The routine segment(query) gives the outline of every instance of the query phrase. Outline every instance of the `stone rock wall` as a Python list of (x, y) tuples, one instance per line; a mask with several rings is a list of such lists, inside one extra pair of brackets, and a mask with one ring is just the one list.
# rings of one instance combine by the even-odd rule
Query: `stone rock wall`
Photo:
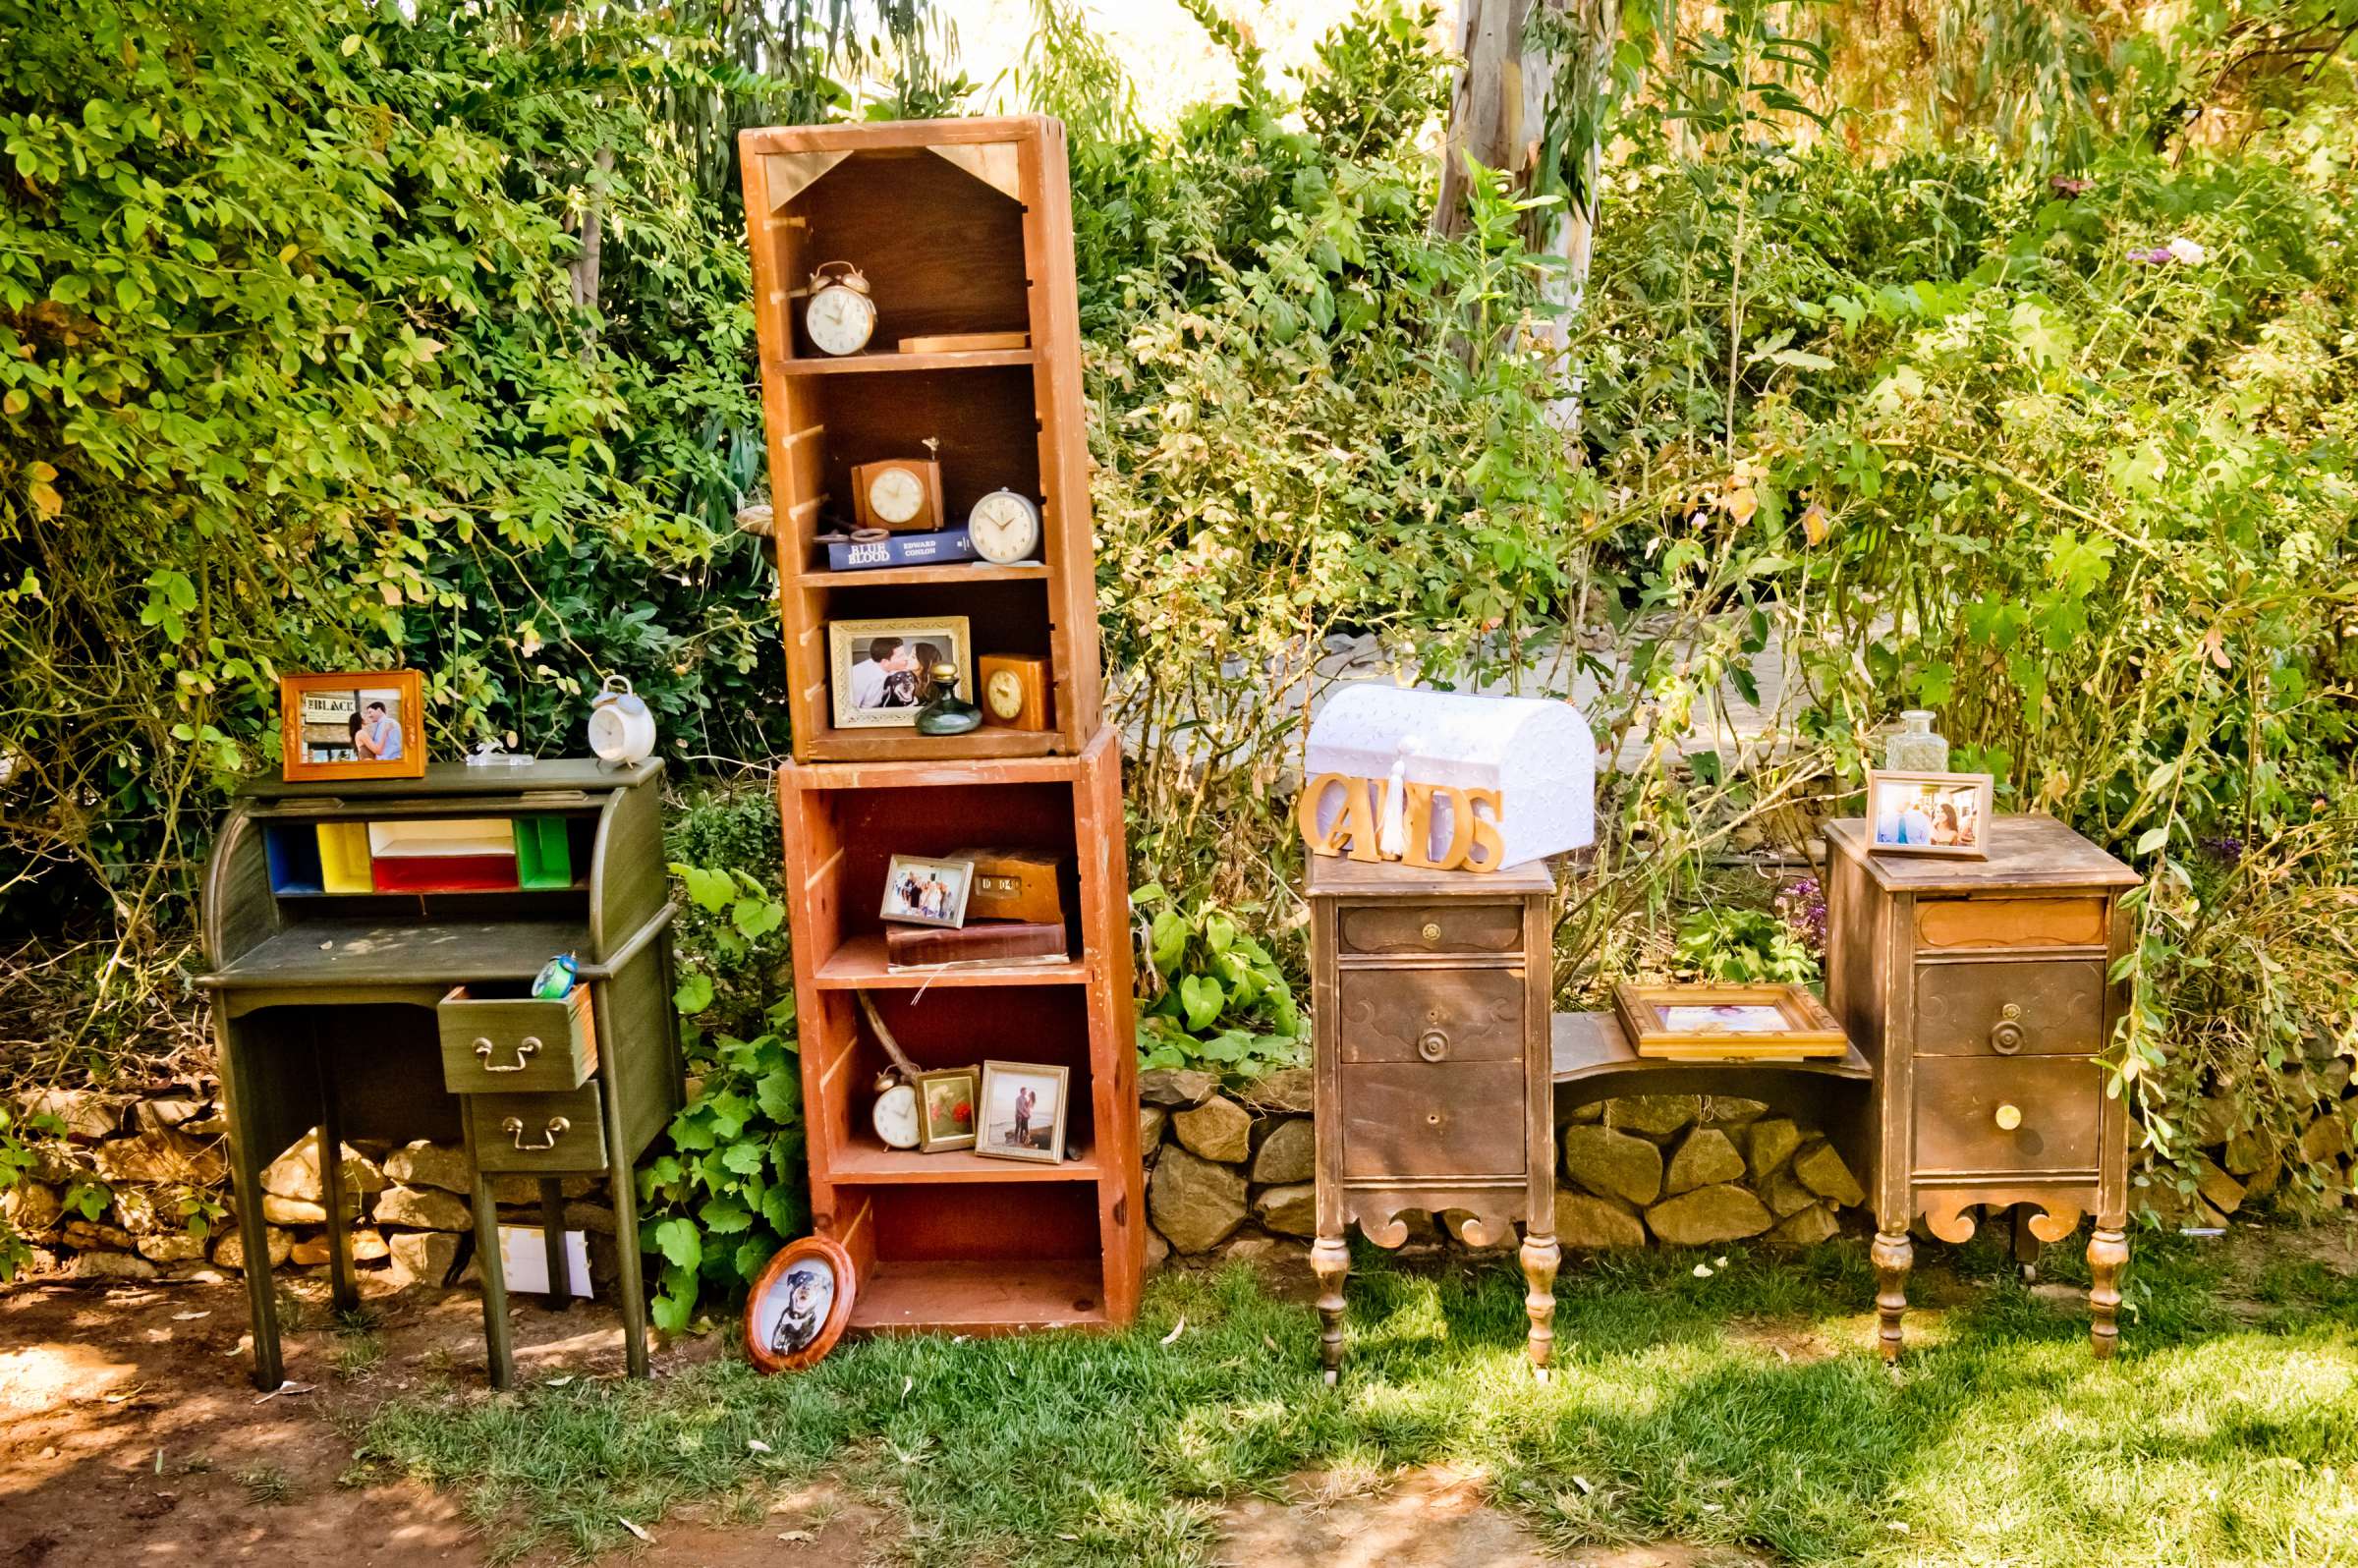
[[(1828, 1239), (1841, 1230), (1841, 1211), (1865, 1204), (1861, 1183), (1823, 1135), (1751, 1100), (1719, 1096), (1634, 1096), (1582, 1108), (1558, 1134), (1557, 1240), (1568, 1250), (1709, 1245), (1758, 1238), (1771, 1245), (1801, 1247)], [(1141, 1074), (1141, 1149), (1147, 1165), (1150, 1264), (1172, 1256), (1258, 1255), (1304, 1247), (1315, 1230), (1315, 1141), (1311, 1070), (1295, 1069), (1273, 1075), (1241, 1093), (1224, 1092), (1210, 1073), (1160, 1069)], [(1445, 1233), (1429, 1218), (1411, 1236), (1432, 1242)]]
[[(90, 1281), (223, 1278), (249, 1266), (228, 1179), (227, 1127), (215, 1102), (190, 1088), (133, 1098), (81, 1091), (43, 1091), (19, 1102), (21, 1110), (54, 1115), (68, 1130), (65, 1148), (45, 1144), (27, 1179), (0, 1195), (0, 1213), (34, 1249), (31, 1273)], [(344, 1145), (341, 1156), (347, 1203), (354, 1204), (352, 1252), (365, 1288), (380, 1290), (443, 1284), (474, 1226), (465, 1153), (460, 1147), (421, 1143)], [(265, 1167), (261, 1184), (269, 1267), (324, 1270), (329, 1259), (318, 1130), (314, 1128)], [(597, 1179), (570, 1178), (564, 1184), (567, 1226), (587, 1233), (594, 1283), (612, 1280), (614, 1219)], [(494, 1184), (502, 1221), (538, 1226), (540, 1220), (537, 1184), (513, 1176)], [(203, 1193), (227, 1211), (201, 1235), (193, 1234), (180, 1201), (189, 1192)], [(95, 1219), (67, 1202), (94, 1182), (103, 1184), (105, 1204)]]

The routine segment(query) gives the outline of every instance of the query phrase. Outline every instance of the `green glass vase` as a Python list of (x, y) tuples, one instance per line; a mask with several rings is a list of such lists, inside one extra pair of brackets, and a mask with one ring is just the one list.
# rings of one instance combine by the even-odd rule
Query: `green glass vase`
[(980, 727), (983, 718), (978, 705), (957, 697), (957, 668), (946, 663), (933, 665), (928, 671), (931, 696), (916, 714), (915, 727), (918, 733), (928, 736), (952, 736), (968, 733)]

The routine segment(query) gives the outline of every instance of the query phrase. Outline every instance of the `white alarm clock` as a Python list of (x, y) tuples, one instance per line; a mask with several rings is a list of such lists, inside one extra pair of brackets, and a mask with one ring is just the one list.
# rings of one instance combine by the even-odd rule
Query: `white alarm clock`
[(644, 700), (636, 696), (628, 678), (616, 675), (607, 677), (599, 694), (593, 699), (587, 726), (590, 747), (600, 759), (615, 766), (626, 766), (647, 758), (655, 749), (656, 733), (652, 716)]
[(888, 1071), (876, 1080), (876, 1096), (871, 1109), (871, 1124), (878, 1137), (886, 1146), (898, 1149), (914, 1148), (922, 1142), (918, 1098), (915, 1087)]
[(1003, 487), (980, 498), (970, 512), (969, 534), (978, 555), (989, 562), (1003, 565), (1031, 559), (1039, 547), (1041, 534), (1040, 512), (1033, 500)]
[(843, 356), (860, 352), (868, 343), (876, 325), (876, 308), (867, 279), (857, 268), (844, 261), (830, 261), (812, 273), (805, 316), (806, 329), (814, 345), (826, 355)]

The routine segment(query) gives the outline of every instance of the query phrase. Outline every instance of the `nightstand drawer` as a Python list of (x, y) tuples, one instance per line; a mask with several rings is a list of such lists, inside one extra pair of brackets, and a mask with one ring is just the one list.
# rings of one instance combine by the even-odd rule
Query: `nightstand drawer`
[(1352, 970), (1338, 978), (1338, 1041), (1342, 1063), (1433, 1063), (1518, 1061), (1523, 1057), (1527, 978), (1523, 969)]
[(1376, 1063), (1338, 1066), (1344, 1179), (1518, 1176), (1526, 1171), (1523, 1062), (1510, 1061)]
[(1521, 904), (1451, 904), (1423, 906), (1370, 905), (1344, 906), (1337, 915), (1341, 949), (1346, 952), (1384, 955), (1441, 952), (1504, 953), (1519, 951), (1522, 942), (1523, 915)]
[(2101, 1050), (2105, 996), (2105, 966), (2101, 959), (1920, 963), (1916, 975), (1916, 1053), (1934, 1056), (2093, 1056)]
[(464, 1099), (475, 1141), (477, 1165), (484, 1172), (527, 1173), (590, 1172), (603, 1169), (607, 1162), (598, 1085), (590, 1083), (566, 1092), (471, 1094)]
[(479, 996), (461, 984), (447, 993), (435, 1009), (446, 1088), (459, 1093), (571, 1091), (590, 1080), (597, 1061), (589, 984), (578, 984), (566, 999)]
[(1918, 902), (1915, 916), (1918, 938), (1925, 948), (1942, 950), (2076, 946), (2105, 948), (2108, 942), (2106, 899), (2098, 896), (2058, 898), (2006, 897), (1963, 899), (1929, 899)]
[(2096, 1169), (2103, 1108), (2102, 1071), (2090, 1062), (2048, 1057), (2035, 1059), (1923, 1059), (1914, 1062), (1914, 1168), (1917, 1174), (2077, 1174)]

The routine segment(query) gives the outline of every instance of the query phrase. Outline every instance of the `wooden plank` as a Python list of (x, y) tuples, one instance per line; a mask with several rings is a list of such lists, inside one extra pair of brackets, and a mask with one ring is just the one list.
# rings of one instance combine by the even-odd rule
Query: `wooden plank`
[(1871, 851), (1863, 818), (1829, 821), (1824, 830), (1829, 849), (1861, 866), (1880, 887), (1927, 896), (2025, 889), (2132, 887), (2142, 880), (2139, 874), (2056, 818), (2035, 813), (1998, 814), (1992, 819), (1988, 859), (1982, 861), (1882, 855)]
[(831, 1178), (839, 1183), (869, 1185), (1057, 1182), (1096, 1182), (1104, 1171), (1093, 1147), (1083, 1146), (1077, 1157), (1050, 1164), (980, 1156), (968, 1149), (926, 1153), (917, 1149), (893, 1149), (870, 1137), (852, 1140), (836, 1150), (831, 1161)]
[(1087, 956), (1062, 963), (1007, 964), (972, 969), (951, 969), (891, 971), (886, 968), (883, 936), (873, 932), (850, 937), (821, 959), (809, 976), (818, 989), (910, 988), (936, 986), (1033, 985), (1084, 983), (1091, 979), (1092, 967)]
[(990, 1334), (1041, 1329), (1105, 1326), (1109, 1320), (1093, 1260), (1056, 1260), (1038, 1263), (932, 1261), (885, 1261), (862, 1280), (849, 1330), (861, 1334), (925, 1331)]
[(387, 920), (304, 923), (291, 925), (244, 954), (225, 969), (196, 978), (199, 987), (217, 989), (229, 986), (328, 987), (413, 981), (426, 976), (439, 984), (485, 980), (529, 980), (555, 954), (589, 952), (589, 929), (583, 923), (563, 921), (400, 923)]
[(1039, 562), (1000, 565), (984, 562), (962, 562), (938, 565), (871, 568), (840, 572), (816, 568), (799, 574), (806, 584), (824, 582), (831, 585), (889, 586), (997, 582), (1044, 583), (1049, 570)]
[(911, 373), (966, 370), (1031, 365), (1035, 356), (1027, 346), (925, 352), (917, 351), (870, 351), (838, 357), (782, 359), (762, 362), (763, 373), (792, 378), (879, 373)]

